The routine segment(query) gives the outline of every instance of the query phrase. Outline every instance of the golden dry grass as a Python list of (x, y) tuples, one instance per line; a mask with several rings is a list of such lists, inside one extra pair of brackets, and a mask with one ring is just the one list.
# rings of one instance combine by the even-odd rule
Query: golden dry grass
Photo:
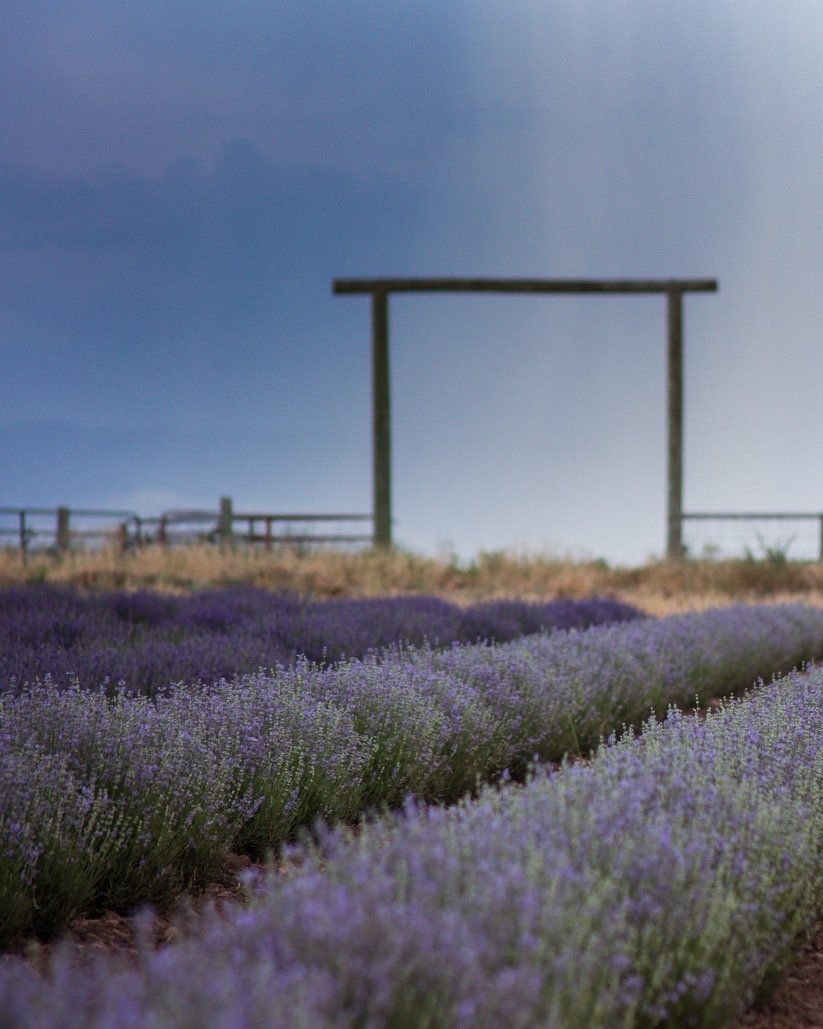
[(393, 595), (423, 593), (446, 597), (462, 604), (497, 597), (543, 600), (604, 594), (619, 597), (657, 615), (735, 603), (794, 600), (823, 605), (823, 564), (742, 560), (720, 561), (655, 562), (635, 567), (612, 567), (601, 561), (578, 561), (546, 555), (505, 552), (483, 553), (470, 562), (424, 556), (403, 550), (350, 552), (328, 549), (303, 552), (283, 547), (269, 552), (240, 546), (228, 552), (207, 544), (167, 549), (153, 546), (125, 554), (116, 548), (74, 553), (59, 558), (45, 554), (31, 554), (25, 564), (17, 551), (0, 550), (0, 586), (44, 581), (74, 585), (84, 589), (149, 589), (183, 592), (205, 587), (244, 583), (316, 597)]

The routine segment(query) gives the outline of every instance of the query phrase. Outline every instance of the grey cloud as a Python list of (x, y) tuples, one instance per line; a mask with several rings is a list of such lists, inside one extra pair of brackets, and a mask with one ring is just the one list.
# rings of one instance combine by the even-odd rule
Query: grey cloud
[(191, 328), (208, 323), (212, 329), (273, 316), (274, 295), (283, 315), (307, 289), (328, 290), (330, 276), (401, 265), (413, 242), (417, 200), (404, 186), (378, 176), (354, 176), (325, 167), (274, 167), (247, 139), (225, 143), (212, 169), (185, 159), (171, 165), (159, 180), (121, 170), (83, 178), (56, 178), (8, 165), (0, 169), (0, 232), (7, 268), (5, 289), (12, 306), (42, 305), (44, 290), (50, 297), (51, 317), (81, 318), (93, 335), (94, 326), (128, 325), (139, 334), (144, 318), (154, 331), (165, 314), (176, 329), (188, 317)]

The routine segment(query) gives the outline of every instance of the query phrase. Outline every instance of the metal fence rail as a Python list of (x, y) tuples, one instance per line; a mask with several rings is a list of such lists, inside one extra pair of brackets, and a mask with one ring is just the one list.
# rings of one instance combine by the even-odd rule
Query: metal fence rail
[[(817, 522), (811, 549), (815, 552), (815, 557), (805, 558), (823, 562), (823, 513), (807, 512), (691, 512), (681, 514), (682, 521), (730, 523), (734, 524), (747, 523), (753, 524), (760, 522), (771, 526), (777, 523), (802, 523)], [(763, 557), (782, 560), (787, 558), (789, 549), (795, 541), (795, 537), (771, 542), (765, 541), (759, 533), (755, 532)], [(710, 552), (713, 548), (713, 544), (709, 542), (704, 545)], [(753, 556), (749, 547), (745, 547), (749, 556)]]

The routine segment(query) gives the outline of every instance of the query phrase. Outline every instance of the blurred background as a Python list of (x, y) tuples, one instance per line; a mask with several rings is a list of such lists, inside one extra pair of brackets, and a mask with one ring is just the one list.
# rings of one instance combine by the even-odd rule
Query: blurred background
[[(0, 505), (106, 507), (156, 514), (168, 508), (215, 507), (223, 494), (243, 510), (368, 511), (371, 506), (370, 328), (368, 298), (331, 296), (336, 276), (717, 277), (720, 293), (688, 295), (685, 302), (685, 510), (822, 511), (823, 485), (816, 445), (823, 435), (821, 322), (823, 5), (801, 1), (665, 4), (650, 0), (523, 2), (469, 0), (342, 4), (245, 0), (231, 5), (150, 0), (139, 5), (14, 1), (0, 9), (0, 261)], [(395, 540), (431, 555), (511, 548), (631, 562), (662, 554), (665, 546), (665, 298), (657, 297), (409, 296), (390, 302)], [(686, 531), (691, 548), (789, 546), (788, 555), (817, 554), (817, 522), (716, 539), (695, 524)]]

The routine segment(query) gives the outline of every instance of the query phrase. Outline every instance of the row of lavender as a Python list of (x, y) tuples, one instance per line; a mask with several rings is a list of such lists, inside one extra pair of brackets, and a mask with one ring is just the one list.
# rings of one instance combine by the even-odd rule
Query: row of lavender
[(79, 912), (166, 898), (186, 883), (218, 874), (229, 849), (260, 857), (318, 819), (349, 822), (373, 807), (399, 804), (407, 794), (425, 801), (452, 800), (504, 771), (521, 774), (532, 758), (553, 760), (589, 749), (621, 723), (639, 723), (650, 710), (726, 694), (823, 652), (823, 610), (796, 605), (745, 607), (533, 637), (494, 647), (480, 645), (398, 652), (323, 668), (306, 663), (208, 686), (180, 687), (156, 698), (53, 688), (48, 682), (0, 699), (0, 939), (55, 930)]
[(418, 645), (426, 640), (443, 645), (487, 639), (502, 642), (539, 631), (576, 628), (643, 617), (637, 609), (612, 598), (562, 599), (545, 604), (498, 600), (463, 608), (432, 596), (319, 601), (247, 587), (216, 589), (181, 597), (148, 592), (87, 595), (46, 585), (38, 588), (0, 590), (0, 689), (49, 676), (58, 684), (77, 678), (88, 688), (121, 681), (130, 691), (152, 695), (172, 682), (216, 681), (221, 678), (293, 663), (299, 654), (313, 661), (331, 663), (401, 642)]
[(64, 952), (46, 982), (20, 961), (0, 966), (0, 1006), (9, 1029), (160, 1025), (169, 1026), (321, 1027), (406, 1025), (482, 1029), (501, 1025), (582, 1027), (725, 1024), (748, 1004), (763, 981), (781, 970), (794, 942), (823, 902), (823, 670), (817, 669), (762, 689), (704, 720), (674, 713), (663, 725), (650, 720), (639, 739), (626, 736), (600, 751), (592, 764), (537, 775), (523, 788), (485, 789), (479, 798), (450, 808), (408, 806), (402, 817), (326, 834), (320, 847), (292, 849), (285, 872), (249, 880), (250, 904), (221, 915), (212, 912), (169, 947), (154, 953), (148, 940), (133, 968), (100, 957), (79, 972)]

